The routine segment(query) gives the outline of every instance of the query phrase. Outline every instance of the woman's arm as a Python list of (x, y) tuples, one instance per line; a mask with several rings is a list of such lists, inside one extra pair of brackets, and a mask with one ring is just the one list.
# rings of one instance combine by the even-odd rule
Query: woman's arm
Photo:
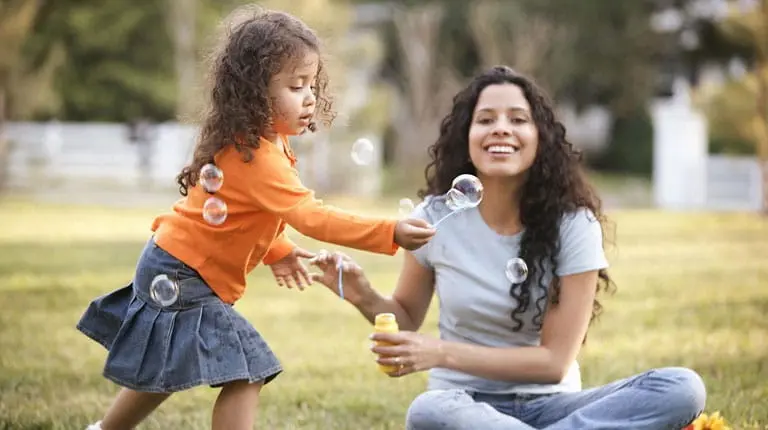
[(391, 312), (395, 314), (401, 330), (417, 331), (422, 325), (432, 299), (434, 288), (434, 276), (432, 270), (421, 265), (416, 260), (410, 253), (405, 253), (404, 263), (394, 292), (391, 297), (384, 297), (369, 284), (359, 303), (353, 303), (365, 318), (373, 324), (375, 315), (379, 313)]
[(446, 368), (489, 379), (543, 384), (560, 382), (577, 356), (586, 333), (591, 315), (597, 279), (597, 270), (561, 277), (561, 292), (559, 304), (548, 308), (544, 317), (540, 346), (530, 347), (496, 348), (439, 340), (416, 333), (403, 332), (394, 334), (373, 334), (371, 339), (394, 343), (396, 346), (375, 346), (372, 351), (380, 355), (379, 364), (402, 366), (401, 370), (392, 376), (398, 376), (435, 367)]
[(400, 330), (409, 330), (416, 331), (422, 325), (430, 304), (434, 289), (434, 277), (432, 269), (422, 265), (409, 253), (405, 253), (404, 262), (396, 287), (391, 297), (385, 296), (373, 288), (360, 267), (349, 258), (338, 252), (335, 256), (327, 254), (318, 256), (313, 264), (320, 268), (323, 273), (312, 275), (313, 280), (320, 282), (337, 294), (337, 275), (336, 262), (340, 257), (344, 262), (344, 285), (345, 299), (357, 308), (360, 312), (369, 322), (373, 323), (376, 315), (380, 313), (395, 313)]
[(550, 305), (544, 317), (541, 336), (541, 345), (536, 347), (490, 348), (458, 343), (447, 343), (443, 346), (444, 354), (444, 367), (493, 380), (523, 381), (537, 383), (559, 383), (565, 376), (569, 368), (579, 353), (591, 316), (598, 272), (594, 271), (563, 277), (561, 281), (561, 297), (558, 305), (554, 306)]

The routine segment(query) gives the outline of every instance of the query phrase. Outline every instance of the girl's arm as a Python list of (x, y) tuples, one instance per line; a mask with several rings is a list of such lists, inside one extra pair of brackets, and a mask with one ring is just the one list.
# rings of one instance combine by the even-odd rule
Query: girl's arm
[(394, 255), (398, 248), (394, 240), (396, 221), (377, 217), (365, 217), (323, 204), (321, 200), (315, 198), (314, 192), (302, 185), (297, 172), (291, 165), (288, 159), (278, 152), (267, 148), (258, 148), (247, 170), (247, 189), (248, 196), (260, 209), (277, 215), (303, 235), (325, 242), (378, 253)]
[[(287, 256), (296, 246), (282, 231), (272, 243), (269, 249), (261, 261), (265, 264), (269, 265)], [(259, 261), (254, 261), (250, 264), (257, 265)]]

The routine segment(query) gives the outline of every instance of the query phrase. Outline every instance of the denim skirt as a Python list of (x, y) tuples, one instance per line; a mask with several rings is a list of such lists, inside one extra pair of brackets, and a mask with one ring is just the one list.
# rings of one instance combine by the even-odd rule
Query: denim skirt
[[(230, 305), (220, 300), (196, 271), (165, 251), (150, 239), (140, 256), (133, 282), (126, 286), (93, 300), (77, 324), (77, 329), (107, 349), (108, 354), (103, 372), (105, 377), (124, 387), (145, 392), (171, 393), (202, 385), (217, 387), (230, 381), (243, 380), (268, 383), (282, 371), (280, 363), (265, 341), (252, 325)], [(178, 284), (178, 298), (172, 305), (164, 306), (153, 300), (149, 290), (154, 278), (163, 274)]]

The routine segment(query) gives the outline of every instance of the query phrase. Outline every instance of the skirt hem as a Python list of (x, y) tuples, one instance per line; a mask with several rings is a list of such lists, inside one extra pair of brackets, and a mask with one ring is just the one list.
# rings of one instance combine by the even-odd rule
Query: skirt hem
[(282, 366), (277, 366), (255, 375), (251, 375), (243, 373), (239, 374), (210, 379), (199, 379), (194, 381), (167, 387), (147, 386), (137, 385), (103, 371), (103, 376), (116, 384), (129, 389), (140, 392), (163, 393), (172, 393), (182, 391), (199, 386), (207, 385), (213, 387), (219, 386), (229, 382), (242, 380), (246, 380), (250, 383), (254, 383), (262, 381), (266, 384), (272, 380), (283, 371)]
[(109, 346), (106, 341), (102, 339), (92, 331), (86, 328), (80, 323), (75, 326), (78, 330), (89, 338), (97, 343), (109, 351)]

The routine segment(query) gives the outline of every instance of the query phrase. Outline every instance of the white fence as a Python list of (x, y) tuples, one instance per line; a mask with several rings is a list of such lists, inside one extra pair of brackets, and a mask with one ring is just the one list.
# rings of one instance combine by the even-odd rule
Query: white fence
[[(153, 128), (151, 145), (139, 145), (129, 140), (127, 126), (120, 124), (94, 123), (8, 123), (5, 134), (12, 142), (8, 163), (7, 186), (12, 191), (30, 194), (40, 194), (61, 199), (67, 196), (97, 203), (104, 199), (120, 200), (132, 192), (137, 200), (148, 199), (156, 193), (167, 195), (176, 191), (175, 177), (191, 156), (197, 131), (195, 127), (173, 123), (157, 124)], [(762, 199), (761, 173), (757, 160), (751, 157), (707, 156), (704, 125), (695, 117), (680, 113), (679, 109), (664, 109), (656, 123), (656, 144), (654, 150), (654, 188), (656, 206), (663, 209), (724, 210), (754, 211), (761, 209)], [(295, 139), (293, 145), (300, 158), (299, 169), (304, 183), (322, 194), (331, 192), (369, 195), (377, 195), (381, 189), (380, 153), (375, 158), (372, 165), (364, 167), (355, 166), (348, 155), (351, 142), (332, 142), (328, 135), (317, 134), (310, 137)], [(377, 136), (367, 136), (375, 141)]]
[(32, 190), (54, 184), (65, 185), (70, 182), (133, 187), (152, 185), (172, 188), (175, 176), (187, 161), (192, 149), (196, 130), (192, 127), (175, 124), (160, 124), (154, 128), (149, 146), (132, 143), (128, 138), (128, 127), (121, 124), (92, 123), (86, 124), (54, 123), (43, 124), (33, 123), (9, 123), (6, 129), (6, 136), (11, 142), (8, 171), (7, 185), (12, 189)]
[[(172, 192), (177, 189), (175, 177), (191, 157), (197, 131), (197, 127), (173, 123), (157, 124), (151, 127), (151, 143), (145, 146), (129, 140), (129, 129), (125, 124), (103, 123), (53, 123), (8, 123), (4, 132), (11, 143), (6, 185), (11, 191), (32, 194), (75, 193), (102, 195), (130, 192), (150, 194), (154, 192)], [(298, 167), (305, 184), (321, 192), (366, 193), (378, 193), (380, 188), (380, 157), (376, 157), (370, 166), (354, 168), (349, 156), (338, 156), (350, 153), (345, 142), (331, 144), (329, 137), (319, 133), (308, 137), (296, 138), (292, 144), (300, 159)]]
[(721, 156), (710, 156), (707, 161), (706, 170), (706, 208), (717, 210), (757, 211), (761, 210), (763, 197), (762, 190), (762, 174), (759, 162), (755, 157)]

